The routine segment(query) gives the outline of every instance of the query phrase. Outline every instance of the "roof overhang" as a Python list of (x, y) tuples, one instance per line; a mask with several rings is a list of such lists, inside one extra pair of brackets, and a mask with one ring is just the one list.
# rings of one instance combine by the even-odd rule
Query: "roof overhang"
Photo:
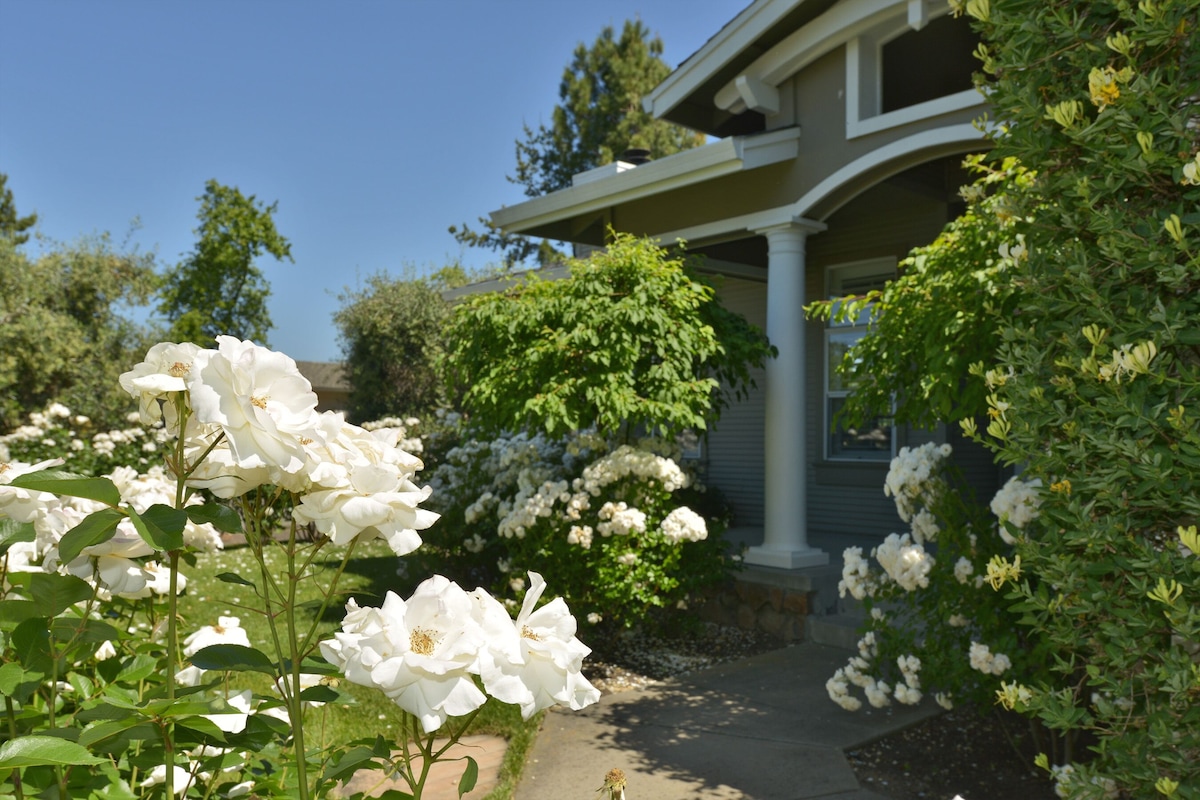
[(600, 168), (612, 170), (609, 175), (588, 175), (571, 187), (491, 212), (491, 221), (506, 232), (539, 235), (538, 230), (569, 219), (580, 230), (615, 205), (646, 198), (725, 176), (795, 159), (799, 156), (800, 129), (793, 127), (751, 136), (733, 137), (632, 168), (623, 163)]

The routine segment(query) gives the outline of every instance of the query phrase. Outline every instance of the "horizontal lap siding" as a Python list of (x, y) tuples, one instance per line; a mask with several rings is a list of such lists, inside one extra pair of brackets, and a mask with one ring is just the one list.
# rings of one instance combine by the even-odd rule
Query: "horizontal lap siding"
[[(734, 511), (734, 527), (761, 527), (763, 523), (764, 483), (763, 447), (765, 422), (764, 371), (754, 370), (754, 379), (758, 387), (742, 400), (734, 399), (710, 432), (705, 450), (707, 484), (721, 491)], [(744, 316), (753, 324), (765, 330), (766, 320), (766, 284), (726, 277), (718, 279), (718, 296), (725, 307)]]

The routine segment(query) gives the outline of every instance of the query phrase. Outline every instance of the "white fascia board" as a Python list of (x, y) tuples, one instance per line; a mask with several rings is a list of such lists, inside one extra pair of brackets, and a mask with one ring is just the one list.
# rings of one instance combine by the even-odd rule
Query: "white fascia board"
[[(742, 74), (770, 86), (776, 87), (809, 64), (865, 32), (889, 17), (907, 14), (907, 0), (851, 0), (836, 5), (803, 27), (794, 32), (750, 65)], [(723, 110), (739, 113), (746, 107), (735, 78), (722, 87), (714, 97), (715, 104)]]
[(643, 109), (656, 118), (660, 118), (677, 106), (714, 74), (735, 58), (794, 8), (802, 4), (805, 0), (757, 0), (741, 12), (649, 93), (643, 99)]
[(605, 209), (615, 205), (651, 196), (738, 172), (797, 158), (799, 153), (799, 128), (788, 128), (768, 133), (742, 137), (732, 137), (689, 150), (612, 175), (594, 180), (491, 212), (491, 222), (508, 232), (519, 233), (532, 228)]

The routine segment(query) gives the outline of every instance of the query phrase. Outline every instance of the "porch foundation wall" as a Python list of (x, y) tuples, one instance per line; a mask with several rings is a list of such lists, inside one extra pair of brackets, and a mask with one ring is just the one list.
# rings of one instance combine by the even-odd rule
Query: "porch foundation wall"
[(775, 582), (761, 580), (758, 574), (748, 572), (739, 574), (723, 586), (710, 594), (700, 612), (702, 619), (716, 623), (766, 633), (788, 643), (804, 641), (807, 618), (814, 606), (815, 592), (807, 587), (779, 585)]

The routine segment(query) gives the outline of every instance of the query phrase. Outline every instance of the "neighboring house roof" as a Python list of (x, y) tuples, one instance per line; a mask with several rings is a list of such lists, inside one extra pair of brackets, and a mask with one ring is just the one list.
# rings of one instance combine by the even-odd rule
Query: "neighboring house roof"
[(297, 367), (300, 372), (311, 384), (314, 391), (348, 391), (350, 387), (342, 363), (338, 362), (327, 362), (297, 361)]

